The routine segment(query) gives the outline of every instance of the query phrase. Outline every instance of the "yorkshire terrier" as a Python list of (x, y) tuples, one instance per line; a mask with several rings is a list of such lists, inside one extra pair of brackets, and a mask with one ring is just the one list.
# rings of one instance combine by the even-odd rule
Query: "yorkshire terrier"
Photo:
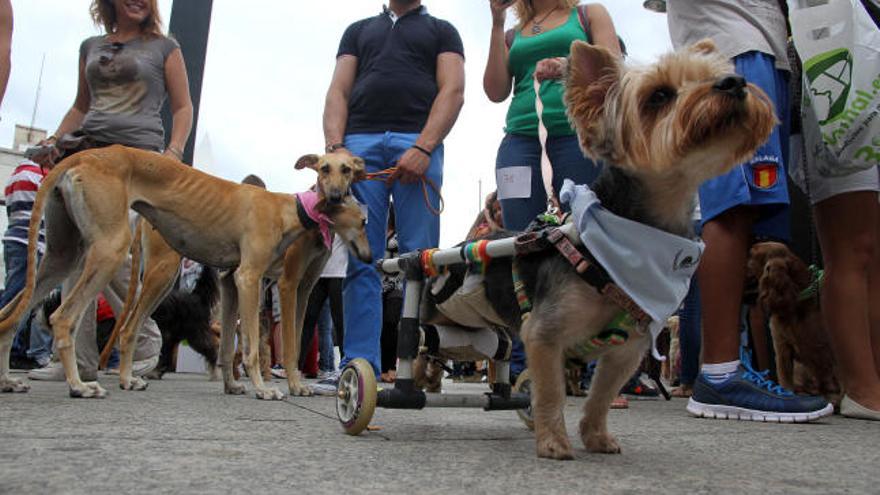
[(770, 319), (770, 328), (775, 354), (777, 378), (781, 386), (797, 393), (823, 396), (838, 409), (841, 397), (841, 389), (828, 335), (824, 323), (818, 298), (818, 282), (805, 263), (784, 244), (776, 242), (761, 242), (751, 248), (747, 266), (748, 278), (758, 283), (758, 305)]
[[(692, 221), (693, 199), (701, 182), (725, 173), (750, 156), (768, 138), (776, 122), (772, 104), (761, 90), (734, 73), (733, 65), (719, 53), (711, 41), (705, 40), (678, 52), (666, 55), (653, 65), (630, 68), (608, 50), (581, 42), (573, 43), (565, 74), (565, 104), (583, 151), (606, 165), (592, 188), (605, 208), (616, 215), (683, 237), (693, 238)], [(518, 272), (532, 305), (530, 316), (522, 321), (511, 275), (511, 258), (497, 258), (487, 265), (483, 283), (489, 304), (512, 331), (519, 331), (525, 345), (532, 382), (532, 405), (538, 457), (570, 460), (574, 455), (564, 423), (565, 385), (562, 362), (565, 351), (597, 336), (622, 309), (582, 280), (570, 263), (553, 250), (517, 257)], [(591, 452), (620, 453), (620, 445), (607, 429), (607, 413), (619, 390), (634, 373), (651, 343), (649, 332), (636, 332), (622, 344), (598, 348), (584, 358), (599, 359), (579, 429), (584, 446)], [(516, 233), (500, 232), (490, 238), (510, 237)]]

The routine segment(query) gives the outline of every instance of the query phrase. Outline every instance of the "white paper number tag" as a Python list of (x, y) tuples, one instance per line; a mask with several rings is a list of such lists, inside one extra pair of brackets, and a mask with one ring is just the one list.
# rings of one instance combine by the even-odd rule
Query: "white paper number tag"
[(497, 196), (499, 200), (507, 199), (528, 198), (531, 196), (531, 180), (532, 172), (530, 167), (526, 166), (513, 166), (496, 169), (496, 174)]

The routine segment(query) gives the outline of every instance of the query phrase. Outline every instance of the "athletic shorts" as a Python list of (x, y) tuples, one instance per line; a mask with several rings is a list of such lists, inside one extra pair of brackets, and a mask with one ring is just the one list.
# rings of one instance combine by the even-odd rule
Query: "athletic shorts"
[(787, 188), (785, 167), (788, 160), (789, 130), (790, 122), (788, 72), (776, 69), (773, 56), (759, 52), (748, 52), (733, 58), (736, 72), (763, 90), (774, 104), (780, 124), (776, 126), (767, 142), (762, 145), (748, 161), (736, 167), (727, 174), (706, 181), (699, 190), (701, 212), (703, 224), (732, 208), (744, 205), (760, 206), (758, 219), (753, 228), (755, 236), (785, 240), (790, 239), (789, 197)]

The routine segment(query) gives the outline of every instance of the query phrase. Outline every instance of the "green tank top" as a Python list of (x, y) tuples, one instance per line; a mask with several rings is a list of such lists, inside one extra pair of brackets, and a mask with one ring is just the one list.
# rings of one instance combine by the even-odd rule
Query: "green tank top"
[[(573, 8), (567, 21), (559, 27), (525, 38), (517, 30), (509, 50), (508, 67), (514, 78), (513, 97), (507, 114), (505, 133), (538, 137), (538, 121), (535, 109), (535, 95), (533, 83), (533, 74), (537, 62), (546, 58), (568, 56), (571, 44), (575, 39), (590, 42), (580, 23), (577, 8)], [(540, 93), (544, 107), (543, 120), (550, 136), (559, 136), (574, 135), (575, 133), (568, 121), (562, 99), (563, 91), (562, 80), (548, 80), (541, 83)]]

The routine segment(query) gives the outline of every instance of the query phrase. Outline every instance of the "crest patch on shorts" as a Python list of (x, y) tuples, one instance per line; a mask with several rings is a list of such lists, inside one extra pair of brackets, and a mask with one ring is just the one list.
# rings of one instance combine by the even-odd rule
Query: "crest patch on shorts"
[(774, 163), (760, 163), (752, 166), (753, 180), (755, 187), (762, 189), (769, 189), (776, 185), (778, 178), (778, 165)]

